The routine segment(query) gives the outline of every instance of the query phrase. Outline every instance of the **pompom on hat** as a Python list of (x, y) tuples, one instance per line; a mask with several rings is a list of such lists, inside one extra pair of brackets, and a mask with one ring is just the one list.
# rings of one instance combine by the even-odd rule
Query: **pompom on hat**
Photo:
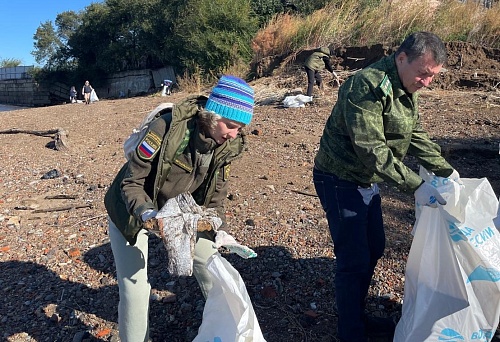
[(253, 115), (254, 99), (254, 90), (243, 80), (234, 76), (225, 75), (220, 78), (217, 84), (212, 90), (207, 101), (205, 108), (207, 110), (215, 113), (227, 119), (247, 125), (250, 123)]

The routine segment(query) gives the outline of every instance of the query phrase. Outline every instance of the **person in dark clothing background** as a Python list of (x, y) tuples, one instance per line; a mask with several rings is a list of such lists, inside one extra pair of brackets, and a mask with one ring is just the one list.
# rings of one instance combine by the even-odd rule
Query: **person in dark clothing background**
[(320, 47), (313, 51), (311, 55), (305, 60), (304, 66), (308, 79), (307, 96), (312, 96), (314, 84), (318, 85), (319, 88), (322, 89), (322, 78), (320, 72), (326, 68), (329, 71), (336, 76), (334, 72), (330, 61), (330, 57), (331, 53), (329, 47)]
[(75, 86), (72, 86), (70, 89), (70, 103), (76, 103), (77, 101), (77, 92)]

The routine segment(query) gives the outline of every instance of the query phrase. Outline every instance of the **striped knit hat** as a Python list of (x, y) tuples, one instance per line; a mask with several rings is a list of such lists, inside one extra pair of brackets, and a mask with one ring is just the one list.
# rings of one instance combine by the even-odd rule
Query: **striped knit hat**
[(234, 76), (222, 76), (217, 85), (213, 88), (206, 105), (205, 109), (209, 111), (214, 112), (224, 118), (241, 123), (248, 126), (252, 118), (254, 103), (254, 90), (243, 80)]

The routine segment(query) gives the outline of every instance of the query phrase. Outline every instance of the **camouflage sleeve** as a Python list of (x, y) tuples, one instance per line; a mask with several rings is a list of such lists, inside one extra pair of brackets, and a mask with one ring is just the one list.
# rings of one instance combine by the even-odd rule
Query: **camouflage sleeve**
[[(351, 88), (348, 93), (343, 110), (346, 115), (346, 127), (350, 136), (355, 152), (359, 159), (367, 169), (376, 174), (385, 181), (399, 188), (400, 190), (408, 192), (414, 191), (421, 183), (421, 178), (394, 155), (387, 143), (387, 139), (383, 119), (384, 103), (385, 99), (379, 88), (374, 87), (370, 82), (360, 78), (357, 82), (353, 82)], [(407, 127), (407, 131), (411, 131), (411, 127)], [(406, 132), (394, 132), (397, 134)]]
[(166, 122), (160, 118), (151, 123), (145, 136), (139, 143), (132, 157), (128, 163), (128, 168), (125, 176), (121, 184), (122, 197), (127, 207), (128, 212), (135, 217), (140, 220), (142, 214), (145, 210), (150, 209), (157, 210), (152, 200), (152, 189), (157, 171), (158, 160), (157, 156), (160, 151), (164, 134), (166, 130)]
[(408, 153), (416, 158), (423, 167), (441, 177), (448, 177), (453, 172), (453, 168), (445, 159), (441, 154), (441, 150), (440, 146), (429, 138), (428, 134), (422, 127), (419, 120), (413, 131), (412, 137)]

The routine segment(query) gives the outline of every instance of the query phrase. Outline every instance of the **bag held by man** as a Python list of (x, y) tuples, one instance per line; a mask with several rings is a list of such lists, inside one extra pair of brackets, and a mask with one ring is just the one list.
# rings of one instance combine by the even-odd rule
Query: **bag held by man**
[(397, 324), (394, 341), (399, 342), (430, 341), (490, 341), (495, 333), (500, 317), (500, 235), (493, 222), (498, 210), (498, 201), (492, 188), (487, 179), (472, 179), (462, 178), (462, 186), (445, 178), (437, 177), (421, 169), (421, 175), (425, 181), (435, 186), (448, 203), (437, 208), (424, 207), (417, 210), (417, 221), (414, 228), (414, 236), (406, 267), (404, 298), (401, 320)]

